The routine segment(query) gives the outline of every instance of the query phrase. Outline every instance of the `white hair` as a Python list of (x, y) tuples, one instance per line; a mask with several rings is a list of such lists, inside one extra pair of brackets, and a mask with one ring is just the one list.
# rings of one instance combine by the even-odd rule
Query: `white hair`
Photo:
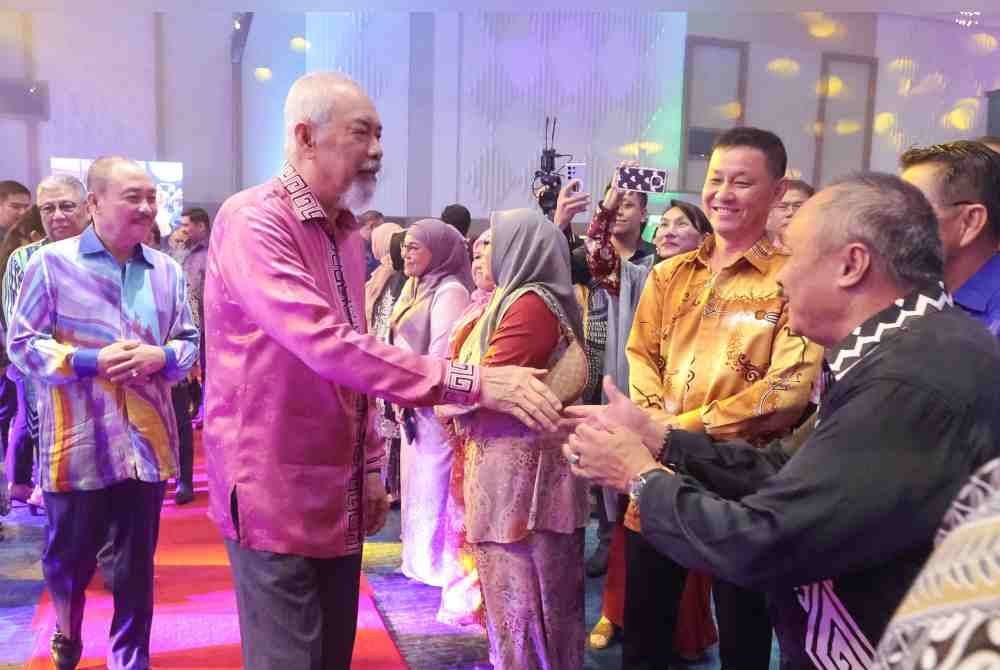
[(335, 102), (338, 94), (346, 88), (360, 90), (358, 84), (343, 74), (325, 71), (308, 73), (297, 79), (291, 86), (284, 105), (285, 144), (284, 148), (286, 158), (292, 158), (296, 146), (295, 127), (301, 123), (308, 123), (316, 127), (320, 127), (331, 121), (335, 112)]
[(87, 189), (81, 181), (72, 175), (60, 174), (56, 174), (45, 178), (39, 183), (36, 189), (36, 200), (40, 198), (43, 190), (46, 190), (64, 187), (72, 189), (76, 192), (78, 201), (82, 203), (87, 200)]

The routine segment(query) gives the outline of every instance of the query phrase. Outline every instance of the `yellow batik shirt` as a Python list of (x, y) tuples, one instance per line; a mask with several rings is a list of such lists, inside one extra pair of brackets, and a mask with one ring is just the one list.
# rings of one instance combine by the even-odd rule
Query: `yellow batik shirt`
[[(714, 274), (707, 265), (714, 246), (714, 236), (709, 236), (699, 249), (671, 258), (655, 266), (639, 301), (627, 347), (630, 370), (630, 397), (642, 408), (668, 416), (674, 428), (707, 433), (719, 439), (743, 439), (760, 446), (791, 431), (804, 415), (813, 385), (820, 372), (823, 348), (789, 331), (786, 300), (781, 295), (775, 277), (789, 256), (775, 249), (764, 236), (731, 265)], [(630, 505), (625, 524), (633, 530), (639, 531), (637, 507)]]

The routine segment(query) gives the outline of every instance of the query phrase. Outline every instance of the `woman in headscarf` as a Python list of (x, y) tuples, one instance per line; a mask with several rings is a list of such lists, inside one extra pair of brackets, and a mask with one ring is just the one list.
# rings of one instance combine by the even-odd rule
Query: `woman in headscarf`
[[(476, 410), (455, 419), (466, 436), (464, 491), (467, 539), (473, 546), (485, 604), (485, 615), (493, 665), (499, 670), (522, 670), (582, 667), (584, 647), (583, 530), (588, 517), (587, 484), (573, 476), (555, 437), (536, 433), (515, 420), (483, 410)], [(565, 405), (578, 399), (587, 381), (587, 362), (582, 347), (582, 319), (571, 285), (568, 249), (563, 234), (537, 211), (521, 209), (493, 213), (487, 266), (497, 286), (481, 317), (460, 345), (459, 360), (485, 366), (520, 365), (548, 370), (545, 381)]]
[[(472, 547), (466, 540), (464, 491), (464, 468), (465, 438), (459, 434), (454, 423), (445, 410), (443, 419), (454, 449), (454, 454), (448, 501), (446, 507), (446, 552), (456, 557), (441, 592), (441, 603), (437, 616), (438, 621), (452, 625), (483, 625), (482, 595)], [(488, 229), (478, 237), (473, 245), (472, 276), (476, 288), (466, 309), (453, 326), (449, 340), (449, 354), (452, 359), (459, 358), (461, 345), (484, 312), (496, 286), (486, 263), (491, 233)]]
[[(452, 227), (433, 218), (416, 222), (407, 232), (403, 248), (404, 271), (408, 279), (390, 317), (390, 342), (417, 353), (444, 358), (448, 351), (448, 339), (452, 326), (468, 305), (472, 284), (468, 251), (465, 239)], [(445, 511), (453, 456), (452, 447), (443, 425), (437, 418), (432, 408), (403, 409), (401, 418), (403, 437), (400, 462), (401, 472), (402, 570), (407, 577), (434, 586), (443, 586), (454, 556), (445, 551)]]
[[(378, 264), (365, 286), (365, 314), (369, 332), (384, 342), (389, 342), (389, 324), (392, 311), (402, 291), (407, 278), (402, 271), (402, 260), (400, 255), (397, 269), (393, 257), (401, 254), (401, 242), (404, 235), (403, 228), (396, 223), (386, 222), (374, 229), (371, 234), (372, 253)], [(400, 499), (400, 429), (395, 420), (394, 407), (381, 398), (375, 398), (374, 429), (379, 440), (384, 443), (386, 455), (381, 476), (391, 503)]]

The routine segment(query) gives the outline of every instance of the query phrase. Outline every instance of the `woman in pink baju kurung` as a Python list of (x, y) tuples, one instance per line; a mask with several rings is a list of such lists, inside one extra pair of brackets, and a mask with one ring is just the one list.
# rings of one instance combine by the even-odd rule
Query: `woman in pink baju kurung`
[[(485, 614), (492, 664), (499, 670), (576, 670), (582, 667), (584, 648), (583, 533), (588, 511), (586, 483), (574, 477), (560, 450), (558, 438), (533, 432), (520, 423), (484, 410), (474, 410), (455, 419), (465, 436), (464, 492), (467, 541), (472, 544), (485, 604)], [(545, 380), (565, 404), (579, 397), (587, 381), (587, 362), (581, 346), (583, 321), (570, 284), (569, 254), (561, 232), (538, 213), (527, 209), (494, 213), (488, 266), (497, 286), (480, 319), (461, 343), (459, 361), (489, 366), (515, 364), (550, 370)]]
[[(467, 246), (464, 239), (455, 229), (440, 221), (428, 219), (416, 222), (408, 231), (403, 249), (404, 271), (409, 278), (393, 310), (390, 322), (390, 337), (393, 344), (420, 354), (443, 358), (448, 356), (448, 339), (452, 326), (468, 305), (472, 283)], [(431, 408), (401, 409), (403, 439), (400, 460), (401, 475), (402, 571), (407, 577), (434, 586), (443, 586), (456, 558), (446, 543), (446, 506), (453, 459), (452, 444), (444, 427)]]

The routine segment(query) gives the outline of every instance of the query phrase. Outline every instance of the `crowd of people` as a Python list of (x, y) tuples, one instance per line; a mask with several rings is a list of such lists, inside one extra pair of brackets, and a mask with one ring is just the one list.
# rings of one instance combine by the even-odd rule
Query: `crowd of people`
[[(651, 212), (648, 194), (609, 186), (595, 195), (567, 182), (550, 218), (534, 207), (493, 212), (475, 239), (469, 210), (458, 203), (404, 228), (370, 209), (383, 159), (380, 116), (363, 89), (342, 75), (318, 72), (297, 79), (285, 100), (285, 163), (274, 179), (229, 197), (214, 219), (193, 208), (164, 242), (155, 226), (156, 187), (138, 164), (118, 155), (95, 160), (85, 181), (55, 174), (30, 191), (16, 182), (0, 182), (5, 355), (0, 404), (7, 495), (49, 516), (42, 570), (58, 616), (50, 650), (57, 668), (77, 667), (85, 588), (99, 565), (115, 598), (108, 667), (148, 669), (154, 556), (161, 507), (171, 478), (177, 505), (192, 501), (193, 428), (203, 426), (212, 518), (221, 530), (233, 572), (245, 668), (348, 668), (355, 639), (362, 542), (381, 529), (391, 504), (400, 507), (403, 575), (440, 589), (439, 621), (485, 631), (494, 668), (582, 669), (585, 649), (622, 644), (622, 668), (645, 669), (698, 660), (717, 642), (722, 668), (767, 669), (775, 632), (786, 668), (936, 667), (939, 659), (1000, 658), (992, 547), (1000, 532), (1000, 262), (1000, 142), (991, 138), (912, 148), (900, 157), (899, 174), (863, 173), (842, 177), (820, 190), (787, 176), (786, 148), (775, 132), (741, 126), (720, 134), (711, 153), (700, 204), (671, 199), (648, 242), (643, 234)], [(584, 576), (605, 574), (601, 619), (588, 635), (584, 622)], [(597, 516), (598, 548), (585, 558), (583, 530)], [(571, 226), (579, 214), (591, 218), (582, 237)]]

